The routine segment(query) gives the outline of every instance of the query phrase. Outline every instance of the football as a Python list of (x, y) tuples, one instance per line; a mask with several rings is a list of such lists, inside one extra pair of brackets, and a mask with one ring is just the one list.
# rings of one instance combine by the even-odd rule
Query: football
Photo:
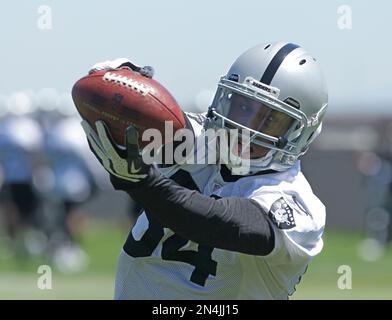
[(72, 90), (72, 98), (77, 109), (82, 118), (95, 128), (95, 122), (102, 119), (106, 124), (115, 142), (120, 145), (125, 145), (125, 130), (131, 124), (137, 128), (139, 135), (139, 142), (142, 147), (150, 141), (142, 141), (142, 135), (145, 130), (151, 128), (157, 129), (161, 132), (163, 143), (168, 142), (165, 137), (165, 121), (172, 121), (174, 134), (177, 130), (185, 127), (185, 121), (184, 116), (180, 107), (170, 92), (157, 81), (141, 74), (128, 68), (121, 68), (112, 70), (103, 70), (92, 73), (82, 78), (75, 83)]

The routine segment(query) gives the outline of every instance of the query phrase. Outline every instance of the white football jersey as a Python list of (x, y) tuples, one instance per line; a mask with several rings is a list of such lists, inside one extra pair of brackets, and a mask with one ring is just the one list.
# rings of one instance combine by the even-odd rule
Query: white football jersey
[[(203, 194), (209, 196), (213, 194), (222, 197), (234, 196), (252, 199), (258, 202), (273, 223), (275, 235), (275, 246), (272, 252), (266, 256), (258, 256), (203, 246), (182, 238), (169, 229), (161, 226), (158, 221), (149, 219), (145, 212), (141, 214), (132, 230), (131, 246), (134, 257), (122, 251), (118, 261), (115, 290), (115, 299), (285, 299), (295, 291), (295, 286), (305, 272), (309, 262), (320, 252), (323, 246), (322, 235), (325, 223), (325, 207), (313, 193), (297, 162), (291, 169), (283, 172), (246, 176), (234, 182), (224, 182), (218, 165), (188, 165), (162, 170), (165, 175), (170, 176), (178, 182), (186, 182), (188, 188), (197, 189)], [(187, 113), (197, 136), (202, 133), (203, 116)]]

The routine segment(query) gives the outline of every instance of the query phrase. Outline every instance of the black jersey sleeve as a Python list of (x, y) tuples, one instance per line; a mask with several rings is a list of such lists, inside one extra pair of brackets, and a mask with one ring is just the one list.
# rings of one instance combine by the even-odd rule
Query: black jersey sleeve
[(197, 243), (213, 247), (255, 255), (267, 255), (274, 249), (274, 232), (271, 222), (260, 206), (254, 201), (250, 199), (237, 197), (230, 197), (220, 198), (216, 196), (206, 196), (195, 190), (191, 190), (178, 184), (172, 180), (163, 176), (157, 169), (151, 166), (149, 176), (144, 182), (135, 188), (129, 189), (124, 181), (112, 176), (111, 180), (115, 188), (126, 191), (133, 199), (139, 203), (165, 227), (169, 228), (181, 236)]

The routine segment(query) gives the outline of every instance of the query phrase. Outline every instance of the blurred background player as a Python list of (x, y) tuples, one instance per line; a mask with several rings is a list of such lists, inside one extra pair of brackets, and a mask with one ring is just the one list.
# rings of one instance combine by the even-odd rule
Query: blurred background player
[(38, 228), (38, 223), (37, 210), (39, 206), (40, 200), (38, 193), (33, 182), (34, 170), (38, 162), (43, 143), (43, 135), (39, 124), (26, 113), (11, 113), (6, 110), (0, 120), (0, 211), (2, 222), (6, 235), (4, 242), (8, 243), (8, 249), (15, 252), (20, 256), (24, 256), (28, 253), (31, 253), (27, 236), (27, 230), (30, 228)]
[(43, 217), (42, 222), (49, 237), (49, 252), (59, 269), (63, 271), (77, 271), (83, 268), (86, 263), (86, 256), (77, 243), (77, 232), (83, 221), (83, 216), (79, 209), (81, 205), (91, 199), (97, 188), (94, 177), (85, 157), (84, 147), (77, 136), (81, 133), (77, 118), (68, 117), (50, 122), (51, 126), (45, 128), (45, 141), (43, 149), (43, 165), (37, 173), (37, 181), (43, 201), (42, 212)]

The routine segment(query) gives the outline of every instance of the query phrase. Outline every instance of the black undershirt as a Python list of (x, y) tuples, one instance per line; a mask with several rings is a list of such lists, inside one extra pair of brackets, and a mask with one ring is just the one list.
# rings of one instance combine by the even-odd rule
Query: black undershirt
[[(165, 178), (155, 167), (150, 167), (148, 178), (136, 186), (112, 176), (111, 181), (116, 190), (124, 190), (148, 212), (148, 216), (160, 222), (161, 225), (170, 229), (185, 239), (207, 246), (254, 255), (267, 255), (274, 249), (274, 233), (271, 222), (260, 206), (253, 200), (245, 198), (235, 197), (220, 198), (216, 196), (208, 197), (199, 192), (189, 173), (183, 170), (173, 179)], [(221, 176), (228, 177), (223, 171)], [(123, 250), (127, 251), (125, 245)], [(242, 176), (234, 177), (238, 179)]]
[[(239, 175), (233, 175), (230, 170), (225, 164), (221, 165), (221, 169), (220, 172), (222, 177), (225, 182), (234, 182), (244, 177), (245, 176)], [(247, 175), (247, 177), (252, 176), (262, 175), (278, 172), (276, 171), (271, 169), (269, 170), (261, 171), (251, 175)]]

